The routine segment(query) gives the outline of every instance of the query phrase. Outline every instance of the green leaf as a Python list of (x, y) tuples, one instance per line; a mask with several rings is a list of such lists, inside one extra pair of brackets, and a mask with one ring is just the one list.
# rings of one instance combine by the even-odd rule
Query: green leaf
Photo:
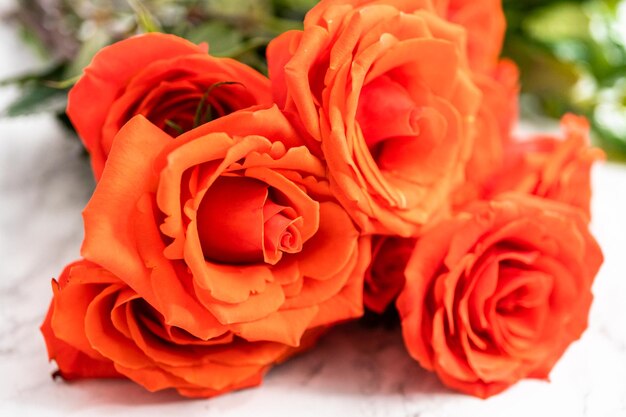
[(238, 30), (232, 26), (220, 21), (209, 21), (198, 26), (189, 29), (185, 35), (186, 38), (192, 42), (197, 43), (205, 42), (209, 44), (209, 52), (215, 56), (229, 56), (230, 51), (236, 50), (241, 47), (244, 42), (243, 34)]
[(237, 84), (242, 86), (244, 85), (240, 83), (235, 81), (225, 81), (212, 84), (203, 95), (196, 109), (193, 126), (194, 128), (199, 126), (212, 120), (213, 117), (211, 104), (208, 101), (209, 98), (214, 90), (223, 86), (233, 85)]
[(20, 90), (20, 96), (15, 100), (6, 108), (0, 112), (0, 116), (7, 116), (11, 117), (43, 112), (64, 112), (67, 100), (67, 89), (62, 85), (61, 76), (66, 70), (66, 63), (60, 63), (52, 66), (41, 71), (29, 73), (0, 82), (0, 86), (7, 85), (16, 85)]
[(577, 66), (564, 62), (556, 58), (550, 49), (542, 45), (524, 38), (512, 38), (508, 40), (506, 55), (512, 58), (522, 68), (521, 75), (522, 86), (525, 91), (530, 92), (544, 98), (549, 97), (556, 100), (568, 102), (571, 98), (571, 89), (581, 78), (581, 71)]
[(71, 88), (81, 77), (81, 75), (76, 75), (76, 76), (62, 80), (59, 81), (53, 80), (48, 81), (44, 80), (43, 83), (45, 85), (52, 88), (64, 90)]
[(97, 52), (112, 42), (110, 35), (103, 30), (98, 30), (83, 42), (75, 58), (68, 65), (63, 74), (62, 80), (67, 80), (81, 75), (85, 67), (90, 63)]
[(126, 0), (135, 13), (137, 23), (139, 27), (142, 31), (147, 33), (154, 32), (158, 32), (162, 31), (161, 26), (157, 19), (153, 16), (149, 9), (143, 4), (141, 0)]
[(167, 119), (164, 124), (171, 128), (179, 134), (179, 135), (184, 133), (184, 129), (178, 124), (171, 120)]
[(582, 7), (575, 3), (565, 2), (538, 9), (533, 13), (525, 18), (523, 22), (523, 26), (529, 36), (546, 43), (553, 42), (557, 42), (569, 39), (589, 39), (589, 18), (585, 13)]
[(20, 29), (20, 35), (25, 44), (32, 48), (40, 57), (47, 60), (51, 58), (51, 52), (47, 48), (44, 41), (37, 32), (25, 26), (21, 26)]
[(276, 17), (272, 17), (267, 19), (266, 19), (263, 26), (269, 32), (277, 36), (287, 31), (294, 30), (301, 30), (304, 23), (300, 20), (296, 20)]
[(595, 142), (606, 152), (608, 159), (624, 163), (626, 162), (626, 139), (616, 135), (611, 132), (606, 130), (595, 122), (592, 125), (596, 134), (595, 137)]
[(318, 0), (273, 0), (273, 5), (277, 15), (292, 18), (301, 18), (313, 7), (318, 3)]
[(22, 87), (32, 83), (42, 82), (46, 80), (58, 80), (59, 76), (65, 72), (66, 63), (61, 63), (59, 64), (54, 64), (38, 71), (30, 72), (6, 79), (0, 80), (0, 86), (16, 85)]
[(601, 142), (607, 151), (617, 152), (622, 154), (622, 156), (626, 156), (626, 79), (622, 79), (615, 83), (612, 87), (601, 90), (598, 95), (598, 105), (593, 109), (592, 118), (594, 126), (600, 135)]
[(2, 112), (2, 116), (14, 117), (44, 112), (49, 112), (54, 113), (64, 111), (67, 103), (67, 93), (66, 91), (35, 83), (22, 89), (20, 96), (14, 101)]
[(260, 20), (270, 14), (271, 8), (268, 0), (212, 0), (207, 2), (207, 7), (213, 16), (218, 17), (235, 18), (235, 19), (243, 17), (254, 20)]
[(234, 58), (241, 61), (243, 56), (247, 54), (255, 52), (258, 48), (265, 47), (270, 42), (272, 38), (256, 37), (258, 38), (249, 39), (238, 45), (234, 48), (223, 52), (223, 56)]

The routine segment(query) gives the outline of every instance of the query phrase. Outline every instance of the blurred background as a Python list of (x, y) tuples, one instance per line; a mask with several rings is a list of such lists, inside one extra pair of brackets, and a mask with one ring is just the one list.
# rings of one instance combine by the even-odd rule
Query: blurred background
[[(264, 60), (265, 47), (272, 38), (287, 30), (301, 28), (303, 15), (318, 1), (314, 0), (90, 0), (22, 0), (2, 10), (1, 19), (19, 28), (24, 39), (49, 65), (39, 71), (4, 80), (1, 85), (17, 85), (21, 92), (1, 111), (0, 116), (16, 116), (40, 112), (53, 112), (71, 129), (64, 114), (67, 91), (93, 56), (101, 47), (135, 33), (157, 31), (173, 33), (195, 42), (209, 42), (212, 55), (237, 58), (263, 72), (267, 70)], [(587, 116), (592, 123), (595, 143), (604, 148), (610, 159), (626, 162), (626, 0), (503, 0), (508, 23), (507, 36), (503, 54), (517, 62), (521, 69), (522, 96), (521, 101), (522, 117), (528, 120), (557, 119), (569, 111)]]

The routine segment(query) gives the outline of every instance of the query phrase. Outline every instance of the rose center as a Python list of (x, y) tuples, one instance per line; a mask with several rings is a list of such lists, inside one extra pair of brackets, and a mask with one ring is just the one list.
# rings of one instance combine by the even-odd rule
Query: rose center
[(366, 142), (371, 151), (379, 147), (387, 140), (397, 138), (410, 138), (416, 136), (419, 132), (417, 121), (419, 110), (405, 88), (387, 76), (382, 76), (366, 84), (362, 89), (357, 112), (357, 117)]
[(505, 266), (501, 268), (498, 287), (494, 295), (495, 310), (500, 320), (502, 327), (507, 333), (512, 344), (515, 339), (519, 342), (532, 340), (540, 334), (545, 325), (550, 307), (549, 299), (552, 291), (553, 281), (552, 277), (544, 272), (530, 269), (518, 269), (514, 267)]
[(293, 208), (281, 201), (280, 193), (261, 181), (253, 179), (233, 176), (234, 177), (220, 177), (208, 189), (197, 210), (197, 223), (198, 235), (205, 259), (218, 263), (241, 264), (264, 262), (274, 264), (279, 261), (284, 253), (298, 253), (302, 248), (302, 241), (300, 231), (302, 219)]
[(230, 81), (216, 82), (208, 85), (172, 80), (163, 83), (145, 98), (138, 108), (137, 114), (143, 114), (152, 122), (164, 130), (170, 135), (175, 137), (196, 127), (229, 114), (238, 109), (248, 107), (256, 103), (242, 84)]
[(367, 146), (372, 156), (381, 170), (402, 171), (412, 176), (422, 166), (431, 164), (428, 160), (436, 146), (446, 137), (447, 125), (445, 118), (431, 106), (428, 90), (414, 86), (410, 90), (396, 81), (400, 74), (395, 75), (383, 75), (365, 85), (362, 90), (357, 109), (357, 119)]

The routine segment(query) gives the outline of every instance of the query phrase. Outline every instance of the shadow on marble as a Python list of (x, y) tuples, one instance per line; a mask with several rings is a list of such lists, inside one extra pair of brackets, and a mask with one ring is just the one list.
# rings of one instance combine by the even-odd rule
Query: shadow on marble
[(345, 395), (384, 395), (389, 394), (406, 396), (425, 395), (457, 395), (442, 385), (435, 375), (423, 369), (406, 352), (399, 327), (379, 326), (373, 327), (358, 321), (336, 327), (323, 337), (313, 349), (290, 360), (274, 369), (267, 377), (267, 383), (287, 388), (296, 386), (300, 389), (322, 394)]
[[(262, 386), (237, 392), (209, 400), (207, 404), (218, 401), (223, 405), (233, 406), (251, 396), (264, 395), (265, 391), (287, 392), (308, 397), (391, 397), (398, 396), (415, 400), (435, 397), (460, 396), (445, 388), (434, 375), (424, 370), (405, 353), (399, 328), (389, 329), (380, 327), (371, 328), (360, 322), (353, 322), (333, 329), (310, 350), (276, 367), (268, 373)], [(199, 401), (185, 399), (172, 390), (151, 393), (129, 381), (119, 380), (89, 380), (66, 382), (59, 379), (45, 382), (46, 386), (39, 386), (47, 392), (37, 397), (43, 407), (54, 407), (58, 400), (49, 394), (55, 390), (62, 397), (80, 398), (80, 403), (111, 406), (138, 406), (181, 403)]]
[[(155, 393), (151, 393), (140, 386), (128, 380), (118, 379), (103, 379), (85, 380), (69, 382), (57, 379), (49, 383), (57, 385), (54, 389), (59, 393), (74, 397), (81, 397), (91, 404), (95, 406), (99, 404), (108, 405), (134, 406), (168, 404), (173, 403), (183, 403), (189, 400), (182, 397), (172, 390), (168, 390)], [(39, 398), (47, 398), (43, 396)]]

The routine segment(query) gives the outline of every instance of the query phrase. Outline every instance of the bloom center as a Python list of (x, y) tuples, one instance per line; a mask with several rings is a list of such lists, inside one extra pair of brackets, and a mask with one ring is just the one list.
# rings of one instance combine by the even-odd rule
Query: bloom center
[(217, 179), (208, 189), (197, 210), (197, 219), (198, 235), (205, 259), (219, 263), (244, 264), (263, 262), (274, 264), (279, 261), (283, 253), (298, 253), (302, 248), (302, 241), (300, 231), (302, 219), (293, 208), (281, 203), (280, 193), (261, 181), (237, 176), (229, 177), (224, 176)]

